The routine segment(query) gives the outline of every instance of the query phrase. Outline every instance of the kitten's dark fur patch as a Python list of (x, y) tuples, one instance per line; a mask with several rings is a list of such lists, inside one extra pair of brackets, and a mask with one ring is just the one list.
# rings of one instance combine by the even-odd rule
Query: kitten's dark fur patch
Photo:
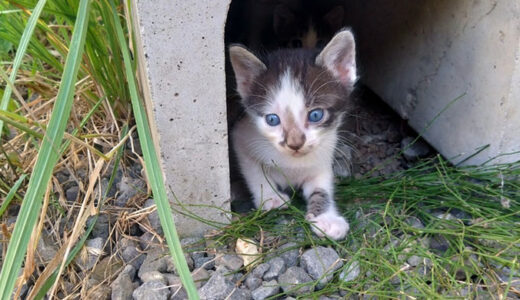
[(317, 216), (321, 214), (326, 211), (330, 204), (330, 196), (324, 189), (320, 189), (318, 188), (309, 196), (307, 210), (307, 216)]
[(290, 70), (291, 76), (302, 85), (305, 95), (305, 103), (307, 107), (321, 107), (325, 109), (329, 112), (329, 118), (320, 125), (326, 127), (331, 126), (338, 116), (350, 108), (348, 101), (352, 87), (347, 87), (338, 82), (324, 67), (316, 65), (315, 61), (318, 54), (317, 50), (299, 49), (285, 49), (274, 51), (262, 60), (267, 67), (267, 71), (256, 78), (251, 88), (251, 95), (242, 101), (244, 106), (259, 115), (263, 115), (269, 91), (266, 87), (272, 87), (277, 85), (281, 76), (286, 70)]

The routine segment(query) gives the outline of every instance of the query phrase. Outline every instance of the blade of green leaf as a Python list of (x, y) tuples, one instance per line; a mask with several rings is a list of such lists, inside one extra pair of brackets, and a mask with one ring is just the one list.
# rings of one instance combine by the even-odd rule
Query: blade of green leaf
[(37, 220), (42, 203), (42, 199), (54, 167), (59, 157), (60, 147), (72, 105), (76, 79), (83, 52), (90, 7), (90, 0), (80, 0), (76, 21), (69, 49), (59, 90), (46, 133), (43, 139), (34, 169), (29, 182), (27, 191), (23, 202), (10, 240), (2, 269), (0, 273), (0, 299), (10, 299), (14, 284), (27, 249), (28, 242), (35, 224)]
[[(18, 69), (21, 65), (22, 59), (25, 54), (28, 45), (37, 23), (39, 17), (47, 0), (40, 0), (35, 7), (31, 15), (25, 28), (19, 44), (13, 64), (11, 73), (9, 79), (11, 83), (15, 82)], [(6, 110), (8, 106), (12, 91), (11, 87), (8, 83), (5, 88), (4, 93), (2, 99), (0, 103), (0, 110)], [(0, 138), (2, 133), (3, 127), (3, 122), (4, 121), (0, 120)]]
[(21, 184), (25, 179), (27, 176), (27, 174), (22, 174), (19, 179), (18, 179), (10, 190), (3, 202), (0, 208), (0, 216), (4, 215), (3, 214), (6, 210), (9, 204), (13, 198)]
[(112, 16), (116, 25), (117, 36), (121, 50), (123, 54), (125, 68), (132, 106), (137, 127), (138, 133), (146, 167), (146, 174), (151, 187), (163, 230), (175, 265), (179, 273), (182, 282), (190, 299), (198, 299), (198, 294), (186, 262), (172, 216), (171, 211), (164, 184), (164, 180), (155, 148), (151, 136), (151, 131), (148, 124), (147, 117), (139, 97), (131, 61), (128, 47), (125, 40), (121, 24), (113, 0), (109, 0), (112, 8)]
[(7, 116), (8, 111), (4, 111), (0, 110), (0, 122), (4, 122), (20, 130), (21, 131), (25, 132), (30, 135), (39, 139), (43, 139), (43, 134), (40, 133), (26, 126), (25, 126), (19, 122), (17, 122)]

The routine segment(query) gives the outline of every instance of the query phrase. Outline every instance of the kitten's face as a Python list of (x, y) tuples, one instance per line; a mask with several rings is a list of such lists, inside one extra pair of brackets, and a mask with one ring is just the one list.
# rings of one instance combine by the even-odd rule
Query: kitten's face
[(336, 130), (340, 123), (344, 113), (348, 108), (349, 96), (356, 78), (355, 49), (353, 36), (350, 31), (344, 30), (337, 34), (318, 56), (310, 50), (297, 49), (277, 51), (269, 55), (265, 64), (243, 47), (237, 46), (230, 47), (230, 57), (236, 77), (238, 91), (242, 98), (242, 102), (261, 134), (268, 139), (279, 152), (292, 157), (303, 157), (323, 147), (332, 149), (336, 142)]
[(345, 88), (336, 82), (326, 69), (314, 66), (306, 66), (305, 75), (301, 70), (297, 70), (298, 66), (282, 66), (286, 69), (283, 71), (273, 68), (268, 69), (265, 73), (258, 77), (252, 89), (252, 93), (244, 102), (260, 133), (269, 140), (278, 151), (286, 155), (294, 157), (302, 157), (322, 147), (334, 147), (336, 140), (335, 131), (341, 121), (342, 116), (347, 107), (348, 94)]

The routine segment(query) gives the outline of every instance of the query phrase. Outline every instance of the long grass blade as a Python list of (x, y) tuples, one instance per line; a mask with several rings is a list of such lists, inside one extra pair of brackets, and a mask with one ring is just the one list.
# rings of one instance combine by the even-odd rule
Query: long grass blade
[(0, 299), (9, 299), (17, 276), (27, 249), (28, 242), (37, 219), (42, 203), (42, 198), (55, 165), (59, 157), (61, 143), (63, 138), (66, 125), (72, 107), (75, 84), (82, 56), (89, 16), (90, 0), (80, 0), (78, 11), (70, 45), (59, 90), (46, 133), (43, 139), (41, 148), (29, 182), (28, 188), (21, 207), (13, 233), (10, 240), (2, 269), (0, 275)]
[(179, 272), (181, 280), (185, 288), (190, 299), (198, 299), (197, 291), (185, 260), (180, 242), (176, 230), (166, 192), (163, 176), (151, 136), (151, 132), (148, 123), (146, 114), (139, 99), (134, 73), (128, 47), (125, 41), (123, 30), (113, 0), (109, 0), (112, 8), (112, 16), (116, 25), (117, 35), (118, 40), (123, 56), (129, 91), (131, 96), (132, 106), (145, 162), (146, 168), (146, 174), (151, 187), (163, 230), (172, 256), (176, 267)]
[(0, 216), (4, 215), (3, 214), (7, 209), (11, 201), (14, 197), (18, 189), (27, 176), (27, 174), (23, 174), (15, 183), (6, 196), (1, 206), (0, 207)]
[[(13, 85), (15, 81), (18, 69), (21, 64), (26, 51), (40, 15), (45, 5), (46, 0), (40, 0), (35, 7), (31, 16), (30, 16), (20, 41), (13, 64), (11, 73), (9, 79)], [(4, 93), (2, 99), (0, 103), (0, 110), (6, 110), (8, 106), (12, 91), (11, 87), (8, 83), (5, 88)], [(1, 137), (4, 122), (0, 119), (0, 137)]]

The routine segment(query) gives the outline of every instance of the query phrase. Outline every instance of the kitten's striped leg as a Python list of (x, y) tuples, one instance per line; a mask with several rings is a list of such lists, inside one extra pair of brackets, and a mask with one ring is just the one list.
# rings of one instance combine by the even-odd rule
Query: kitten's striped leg
[(335, 240), (343, 239), (346, 235), (349, 229), (349, 225), (343, 217), (338, 212), (333, 199), (332, 174), (323, 174), (304, 184), (303, 189), (304, 195), (307, 200), (307, 211), (306, 218), (314, 224), (313, 231), (319, 236), (323, 236), (324, 234)]

